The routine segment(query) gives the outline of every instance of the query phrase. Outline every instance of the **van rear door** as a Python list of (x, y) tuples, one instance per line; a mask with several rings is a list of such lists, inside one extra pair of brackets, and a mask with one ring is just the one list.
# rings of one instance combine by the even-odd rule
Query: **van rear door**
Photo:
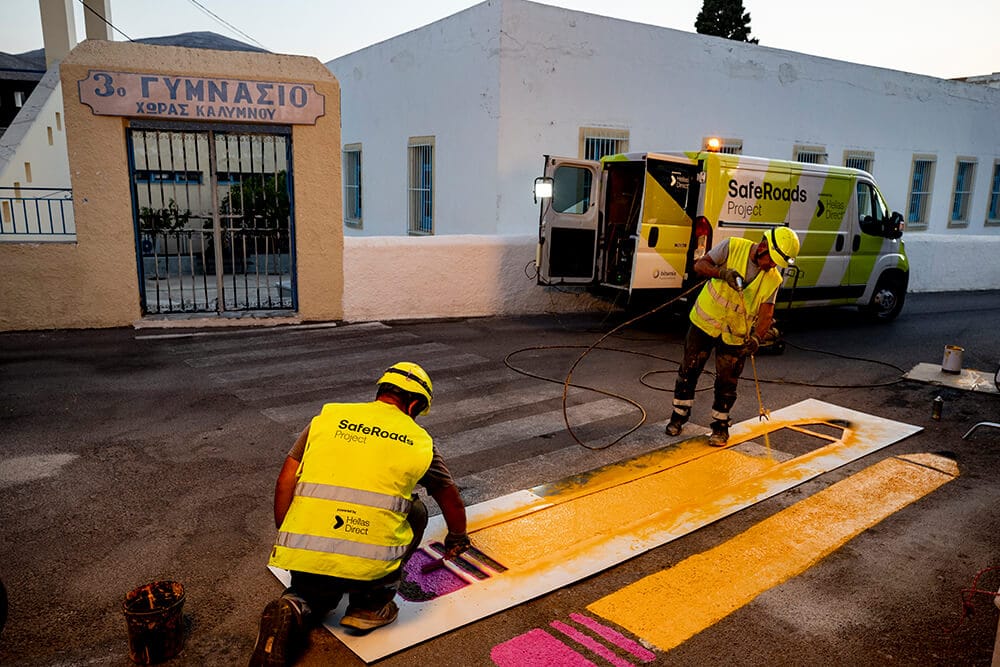
[(646, 158), (641, 215), (635, 241), (631, 280), (631, 289), (645, 289), (680, 288), (691, 261), (694, 219), (698, 205), (699, 185), (697, 181), (698, 166), (696, 162), (685, 157), (649, 154)]
[(595, 161), (546, 156), (544, 174), (552, 182), (552, 196), (541, 200), (539, 243), (536, 259), (538, 267), (537, 282), (543, 285), (591, 284), (595, 280), (598, 222), (598, 194), (600, 182), (600, 163)]

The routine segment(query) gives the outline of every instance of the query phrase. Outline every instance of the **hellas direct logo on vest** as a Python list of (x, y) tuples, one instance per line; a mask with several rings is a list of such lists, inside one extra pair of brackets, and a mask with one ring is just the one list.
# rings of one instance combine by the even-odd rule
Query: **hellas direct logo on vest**
[(348, 516), (346, 519), (339, 514), (335, 515), (335, 522), (333, 526), (333, 530), (338, 530), (343, 528), (344, 532), (365, 535), (369, 533), (370, 521), (365, 520), (357, 517)]

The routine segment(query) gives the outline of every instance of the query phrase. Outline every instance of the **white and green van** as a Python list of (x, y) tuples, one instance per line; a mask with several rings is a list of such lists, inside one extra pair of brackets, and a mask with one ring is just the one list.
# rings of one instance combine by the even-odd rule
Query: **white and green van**
[(579, 285), (605, 295), (627, 293), (629, 301), (652, 302), (646, 296), (663, 301), (699, 282), (691, 267), (715, 243), (734, 235), (757, 242), (766, 228), (788, 225), (798, 233), (802, 247), (794, 268), (785, 271), (778, 308), (855, 304), (878, 320), (891, 321), (901, 311), (906, 293), (909, 269), (902, 239), (902, 215), (889, 210), (871, 174), (852, 168), (707, 152), (684, 153), (631, 153), (605, 157), (601, 162), (546, 156), (544, 175), (536, 180), (536, 200), (541, 189), (551, 187), (551, 196), (541, 196), (537, 283), (544, 285)]

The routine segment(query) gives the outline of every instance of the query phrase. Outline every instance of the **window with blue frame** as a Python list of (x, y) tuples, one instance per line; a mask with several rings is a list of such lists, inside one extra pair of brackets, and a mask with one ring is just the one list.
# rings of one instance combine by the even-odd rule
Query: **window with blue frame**
[(360, 144), (345, 145), (343, 152), (344, 215), (346, 226), (358, 228), (362, 227), (362, 153)]
[(413, 137), (409, 139), (408, 154), (408, 232), (412, 234), (433, 234), (434, 230), (433, 224), (434, 156), (434, 137)]
[(965, 226), (969, 220), (969, 205), (972, 195), (976, 162), (965, 159), (959, 159), (956, 164), (955, 180), (954, 184), (951, 215), (950, 214), (949, 226)]
[(1000, 162), (995, 162), (993, 166), (989, 203), (987, 215), (987, 224), (1000, 224)]
[(934, 160), (930, 158), (918, 158), (913, 159), (911, 185), (908, 200), (907, 223), (915, 226), (926, 227), (928, 220), (929, 204), (933, 182)]

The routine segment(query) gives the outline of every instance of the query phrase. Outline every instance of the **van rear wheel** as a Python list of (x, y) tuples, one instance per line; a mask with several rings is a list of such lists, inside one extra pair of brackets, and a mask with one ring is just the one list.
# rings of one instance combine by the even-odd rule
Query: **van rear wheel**
[(880, 278), (868, 305), (862, 308), (863, 313), (874, 321), (886, 323), (895, 319), (903, 308), (906, 292), (906, 282), (899, 277), (894, 275), (888, 275)]

